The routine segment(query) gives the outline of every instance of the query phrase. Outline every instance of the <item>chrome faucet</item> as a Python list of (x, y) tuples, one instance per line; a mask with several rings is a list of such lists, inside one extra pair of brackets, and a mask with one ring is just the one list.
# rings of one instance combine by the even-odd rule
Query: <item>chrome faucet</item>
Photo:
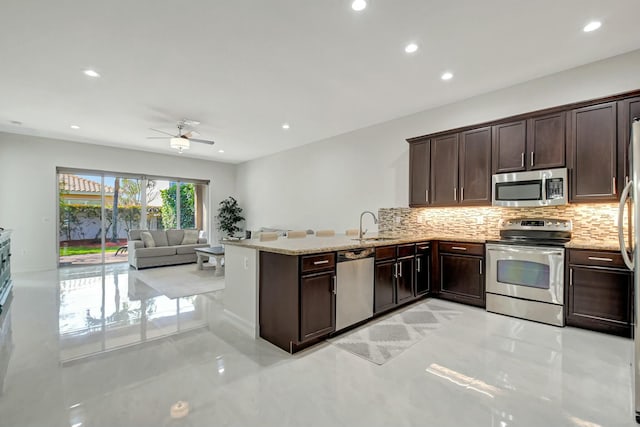
[(378, 224), (378, 220), (374, 213), (370, 211), (363, 211), (360, 216), (359, 236), (359, 239), (362, 240), (364, 235), (365, 234), (367, 230), (366, 229), (363, 233), (362, 224), (362, 220), (364, 215), (368, 213), (373, 217), (374, 223), (374, 224)]

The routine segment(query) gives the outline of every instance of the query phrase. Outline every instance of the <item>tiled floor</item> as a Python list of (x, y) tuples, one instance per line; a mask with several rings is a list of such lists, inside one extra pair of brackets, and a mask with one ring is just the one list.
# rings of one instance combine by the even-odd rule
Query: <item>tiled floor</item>
[[(154, 295), (150, 288), (129, 289), (129, 270), (122, 266), (107, 267), (103, 273), (80, 269), (14, 275), (15, 295), (9, 314), (13, 346), (4, 378), (0, 377), (0, 426), (141, 426), (572, 426), (576, 427), (635, 426), (631, 401), (631, 369), (632, 341), (573, 328), (558, 328), (486, 313), (482, 310), (441, 301), (437, 303), (454, 308), (462, 313), (381, 367), (326, 342), (292, 357), (264, 341), (248, 338), (225, 322), (222, 310), (224, 291), (176, 300)], [(170, 406), (180, 399), (190, 402), (191, 410), (187, 417), (176, 421), (169, 416)]]

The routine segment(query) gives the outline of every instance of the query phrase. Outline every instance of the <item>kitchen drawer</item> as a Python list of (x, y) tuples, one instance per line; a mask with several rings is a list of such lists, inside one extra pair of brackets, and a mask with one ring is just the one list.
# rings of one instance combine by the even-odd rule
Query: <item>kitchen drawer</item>
[(410, 257), (415, 255), (415, 244), (406, 244), (404, 245), (398, 245), (397, 248), (397, 257), (400, 258), (406, 257)]
[(454, 253), (460, 254), (477, 255), (484, 256), (484, 244), (467, 243), (441, 242), (440, 241), (438, 246), (439, 252)]
[(592, 266), (599, 266), (606, 267), (627, 269), (621, 254), (617, 252), (582, 250), (571, 249), (568, 251), (569, 255), (569, 264), (576, 264)]
[(335, 264), (335, 253), (327, 253), (310, 255), (301, 257), (301, 272), (305, 273), (330, 269), (334, 268)]
[(422, 242), (416, 244), (416, 252), (418, 253), (426, 251), (429, 251), (430, 247), (430, 242)]
[(375, 250), (375, 258), (376, 260), (380, 260), (391, 259), (396, 258), (396, 246), (385, 246), (383, 247), (376, 247)]

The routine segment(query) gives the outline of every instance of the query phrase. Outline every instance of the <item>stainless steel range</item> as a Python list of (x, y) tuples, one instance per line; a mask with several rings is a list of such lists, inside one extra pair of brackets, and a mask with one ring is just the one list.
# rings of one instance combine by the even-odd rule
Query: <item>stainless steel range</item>
[(488, 311), (559, 326), (564, 326), (564, 272), (565, 254), (564, 245), (571, 239), (572, 225), (571, 220), (551, 219), (523, 219), (500, 220), (500, 240), (491, 242), (486, 245), (486, 262), (487, 266), (486, 287), (486, 307)]

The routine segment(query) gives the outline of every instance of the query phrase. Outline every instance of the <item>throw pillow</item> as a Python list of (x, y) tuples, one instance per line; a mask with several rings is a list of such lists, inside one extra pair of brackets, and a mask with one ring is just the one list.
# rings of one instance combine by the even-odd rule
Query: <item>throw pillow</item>
[(198, 230), (193, 229), (195, 230), (184, 230), (184, 236), (182, 241), (182, 245), (192, 244), (196, 244), (198, 241)]
[(148, 248), (156, 247), (155, 242), (152, 235), (147, 231), (145, 231), (140, 233), (140, 235), (145, 247)]

